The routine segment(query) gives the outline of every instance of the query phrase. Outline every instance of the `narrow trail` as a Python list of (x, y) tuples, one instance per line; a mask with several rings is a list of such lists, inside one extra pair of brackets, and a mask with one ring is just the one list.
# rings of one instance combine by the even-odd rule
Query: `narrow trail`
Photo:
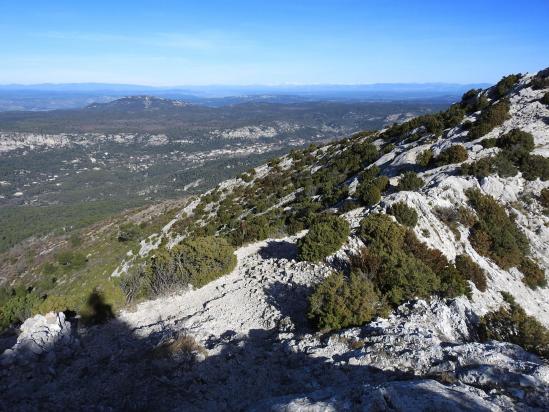
[(200, 341), (217, 337), (229, 331), (245, 336), (252, 329), (268, 330), (273, 328), (285, 317), (294, 314), (303, 316), (306, 306), (306, 301), (299, 301), (305, 296), (295, 291), (300, 289), (304, 290), (317, 282), (331, 270), (327, 266), (295, 261), (296, 240), (300, 235), (280, 239), (257, 242), (238, 249), (236, 253), (238, 261), (236, 268), (231, 273), (216, 280), (199, 289), (186, 291), (139, 304), (134, 310), (121, 312), (118, 320), (127, 324), (130, 330), (138, 332), (142, 336), (160, 331), (161, 328), (170, 328), (176, 331), (187, 331)]

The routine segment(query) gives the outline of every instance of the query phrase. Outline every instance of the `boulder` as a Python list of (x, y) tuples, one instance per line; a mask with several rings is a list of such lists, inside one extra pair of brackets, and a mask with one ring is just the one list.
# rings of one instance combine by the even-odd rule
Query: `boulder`
[(43, 360), (47, 362), (55, 362), (56, 357), (55, 352), (65, 354), (69, 353), (68, 349), (72, 349), (78, 342), (73, 332), (73, 328), (63, 312), (57, 313), (51, 312), (45, 315), (37, 315), (26, 320), (20, 327), (20, 333), (14, 346), (10, 349), (5, 350), (1, 356), (0, 363), (6, 367), (16, 362), (27, 363), (32, 361)]

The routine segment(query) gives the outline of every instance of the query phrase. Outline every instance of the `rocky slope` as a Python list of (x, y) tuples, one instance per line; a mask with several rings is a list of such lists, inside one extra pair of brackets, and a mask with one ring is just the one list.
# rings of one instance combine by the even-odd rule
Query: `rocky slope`
[[(452, 228), (440, 220), (437, 209), (467, 206), (465, 190), (474, 186), (495, 199), (516, 215), (514, 221), (530, 241), (531, 255), (546, 273), (549, 266), (549, 220), (535, 198), (549, 183), (540, 179), (526, 180), (521, 173), (511, 177), (488, 176), (481, 179), (456, 173), (460, 165), (452, 164), (422, 169), (417, 167), (417, 156), (429, 147), (435, 156), (457, 142), (466, 148), (470, 162), (491, 155), (498, 149), (482, 147), (479, 142), (485, 138), (498, 137), (515, 128), (533, 134), (536, 154), (549, 154), (549, 108), (539, 101), (546, 91), (531, 88), (532, 76), (523, 76), (507, 94), (510, 102), (509, 118), (482, 137), (468, 142), (463, 124), (480, 116), (474, 112), (438, 138), (427, 133), (416, 139), (401, 139), (375, 162), (395, 187), (404, 170), (416, 169), (426, 184), (418, 191), (390, 191), (374, 206), (356, 208), (342, 214), (354, 229), (366, 215), (383, 211), (400, 200), (415, 208), (419, 218), (414, 230), (417, 237), (452, 260), (459, 254), (466, 253), (487, 273), (487, 288), (483, 293), (471, 283), (471, 297), (418, 299), (402, 304), (389, 315), (359, 327), (328, 333), (315, 332), (306, 320), (307, 298), (314, 286), (334, 270), (339, 270), (362, 245), (355, 229), (342, 249), (322, 263), (298, 262), (296, 241), (307, 232), (249, 243), (237, 250), (238, 265), (232, 272), (198, 289), (190, 289), (141, 303), (122, 312), (105, 325), (83, 327), (59, 314), (38, 315), (24, 322), (16, 343), (2, 354), (0, 378), (1, 408), (16, 410), (58, 409), (107, 410), (147, 409), (168, 410), (247, 410), (306, 411), (329, 410), (400, 411), (433, 410), (457, 411), (546, 410), (549, 406), (549, 364), (543, 359), (511, 343), (492, 341), (478, 342), (477, 327), (480, 317), (504, 304), (501, 292), (509, 292), (527, 313), (549, 327), (549, 295), (547, 287), (530, 288), (522, 282), (523, 275), (516, 267), (504, 271), (493, 260), (479, 254), (468, 239), (469, 229), (462, 225)], [(205, 214), (198, 215), (197, 208), (205, 196), (190, 202), (161, 232), (141, 242), (140, 254), (128, 257), (112, 275), (119, 277), (164, 244), (174, 245), (186, 236), (179, 223), (189, 218), (199, 225), (206, 224), (224, 198), (279, 170), (293, 170), (295, 161), (288, 155), (278, 163), (256, 169), (252, 179), (229, 180), (218, 187), (222, 199), (206, 201)], [(312, 175), (323, 169), (323, 159), (349, 149), (343, 141), (311, 151), (315, 161), (307, 167)], [(283, 195), (272, 208), (291, 208), (302, 187)], [(351, 197), (358, 184), (358, 176), (350, 176), (346, 181)], [(381, 144), (381, 135), (374, 135), (374, 143)]]

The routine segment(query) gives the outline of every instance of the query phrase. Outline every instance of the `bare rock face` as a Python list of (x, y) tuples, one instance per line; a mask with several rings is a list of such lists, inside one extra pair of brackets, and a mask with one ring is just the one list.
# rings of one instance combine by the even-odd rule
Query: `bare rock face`
[(10, 349), (5, 350), (1, 357), (1, 362), (3, 366), (8, 366), (16, 362), (23, 364), (43, 360), (49, 363), (55, 362), (57, 355), (66, 356), (72, 351), (72, 347), (78, 342), (73, 333), (73, 329), (71, 324), (66, 318), (64, 313), (57, 313), (51, 312), (45, 315), (37, 315), (26, 320), (20, 327), (21, 332), (17, 339), (16, 344)]

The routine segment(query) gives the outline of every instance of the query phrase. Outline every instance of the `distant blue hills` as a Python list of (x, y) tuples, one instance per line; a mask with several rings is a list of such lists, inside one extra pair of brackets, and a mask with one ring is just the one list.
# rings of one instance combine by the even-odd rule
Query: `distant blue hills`
[(146, 95), (183, 100), (193, 103), (211, 106), (219, 106), (256, 101), (271, 103), (285, 103), (313, 101), (386, 101), (419, 99), (451, 102), (456, 100), (466, 91), (472, 88), (484, 88), (490, 86), (484, 83), (472, 84), (442, 83), (385, 83), (346, 85), (336, 84), (296, 85), (216, 85), (160, 87), (126, 84), (92, 83), (65, 83), (61, 84), (46, 83), (29, 85), (13, 84), (0, 85), (0, 111), (23, 110), (33, 111), (76, 108), (84, 107), (95, 102), (102, 103), (111, 101), (125, 96)]

